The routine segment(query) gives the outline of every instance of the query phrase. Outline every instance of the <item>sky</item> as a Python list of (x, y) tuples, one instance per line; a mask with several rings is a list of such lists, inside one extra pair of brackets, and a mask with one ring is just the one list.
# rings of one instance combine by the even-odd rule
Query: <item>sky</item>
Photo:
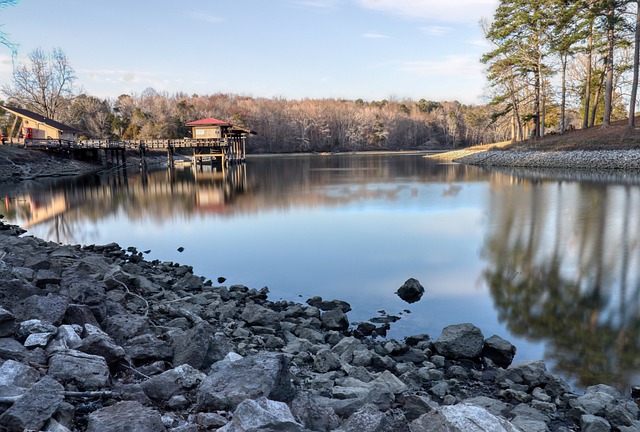
[[(491, 18), (499, 0), (159, 0), (152, 1), (131, 0), (19, 0), (16, 5), (0, 10), (0, 28), (19, 48), (16, 64), (24, 64), (29, 53), (38, 48), (50, 53), (55, 47), (63, 50), (75, 71), (77, 90), (102, 98), (115, 98), (122, 94), (138, 94), (150, 87), (159, 92), (197, 94), (229, 93), (253, 97), (296, 99), (330, 98), (372, 101), (385, 99), (450, 101), (454, 99), (466, 104), (483, 103), (486, 84), (480, 57), (488, 49), (479, 24), (482, 18)], [(0, 85), (11, 81), (12, 53), (0, 45)]]

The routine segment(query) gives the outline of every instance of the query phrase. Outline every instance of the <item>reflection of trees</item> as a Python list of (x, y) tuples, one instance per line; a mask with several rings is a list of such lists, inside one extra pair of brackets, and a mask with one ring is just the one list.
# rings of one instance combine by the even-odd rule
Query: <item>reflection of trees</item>
[(631, 223), (639, 220), (637, 201), (640, 195), (628, 187), (566, 183), (559, 183), (556, 189), (549, 183), (522, 181), (515, 187), (503, 188), (494, 182), (495, 193), (489, 206), (491, 224), (482, 254), (489, 264), (484, 273), (501, 321), (505, 321), (513, 334), (547, 342), (546, 357), (554, 362), (558, 371), (574, 378), (583, 386), (605, 382), (624, 388), (640, 370), (640, 279), (637, 262), (630, 261), (632, 254), (638, 255), (639, 229)]

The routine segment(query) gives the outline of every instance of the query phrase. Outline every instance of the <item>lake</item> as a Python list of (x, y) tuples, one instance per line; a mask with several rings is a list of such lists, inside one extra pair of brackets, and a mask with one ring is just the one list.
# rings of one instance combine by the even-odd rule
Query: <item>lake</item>
[[(516, 361), (544, 359), (551, 371), (564, 377), (578, 390), (595, 383), (609, 383), (624, 391), (640, 383), (640, 174), (620, 173), (554, 172), (539, 170), (492, 170), (455, 164), (442, 164), (418, 154), (346, 155), (256, 156), (222, 174), (208, 166), (196, 169), (189, 166), (145, 172), (111, 169), (78, 179), (46, 179), (2, 187), (2, 214), (37, 237), (68, 244), (104, 244), (112, 242), (150, 252), (144, 257), (192, 265), (195, 273), (217, 282), (217, 277), (225, 277), (225, 285), (242, 284), (254, 288), (269, 287), (271, 300), (304, 301), (313, 296), (349, 301), (353, 309), (348, 315), (352, 323), (386, 315), (398, 316), (388, 332), (389, 339), (427, 332), (435, 340), (446, 325), (471, 321), (488, 337), (497, 334), (518, 346)], [(409, 278), (417, 278), (427, 291), (419, 302), (407, 304), (394, 293)]]

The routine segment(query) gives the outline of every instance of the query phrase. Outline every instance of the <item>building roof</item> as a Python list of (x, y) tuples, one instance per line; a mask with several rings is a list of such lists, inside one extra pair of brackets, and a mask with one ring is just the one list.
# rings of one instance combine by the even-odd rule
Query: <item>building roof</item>
[(46, 125), (56, 129), (63, 132), (81, 133), (81, 131), (77, 129), (59, 122), (53, 120), (41, 115), (25, 109), (13, 107), (0, 106), (0, 108), (4, 109), (18, 116), (27, 118)]
[(231, 124), (227, 122), (226, 122), (211, 117), (198, 120), (197, 120), (186, 123), (186, 126), (231, 126)]
[(238, 126), (215, 118), (210, 117), (189, 122), (184, 125), (189, 126), (213, 126), (230, 127), (231, 132), (239, 133), (238, 132), (256, 135), (258, 134), (255, 131)]

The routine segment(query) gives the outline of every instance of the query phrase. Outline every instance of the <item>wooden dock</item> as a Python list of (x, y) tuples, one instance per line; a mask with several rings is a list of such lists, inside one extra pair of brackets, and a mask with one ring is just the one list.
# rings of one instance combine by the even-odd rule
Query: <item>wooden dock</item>
[(140, 158), (141, 164), (146, 164), (146, 159), (149, 151), (166, 151), (168, 165), (174, 165), (177, 149), (191, 150), (194, 165), (208, 163), (219, 166), (224, 170), (229, 164), (242, 163), (246, 160), (246, 145), (244, 136), (219, 138), (197, 139), (190, 138), (176, 139), (132, 140), (111, 141), (107, 140), (95, 140), (73, 141), (46, 139), (21, 139), (16, 142), (27, 148), (59, 152), (68, 154), (81, 159), (103, 160), (107, 163), (125, 164), (127, 152), (135, 152)]

